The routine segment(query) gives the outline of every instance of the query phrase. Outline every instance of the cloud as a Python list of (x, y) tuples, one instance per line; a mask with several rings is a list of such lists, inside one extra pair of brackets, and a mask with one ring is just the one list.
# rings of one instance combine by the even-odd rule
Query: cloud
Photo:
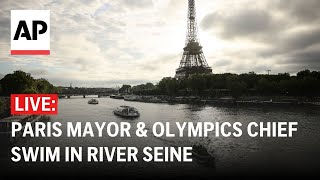
[[(0, 59), (1, 65), (0, 69), (3, 74), (12, 73), (12, 70), (20, 69), (31, 73), (38, 78), (42, 76), (57, 85), (69, 85), (71, 81), (76, 86), (94, 86), (105, 87), (131, 83), (135, 84), (159, 81), (162, 77), (173, 76), (181, 58), (183, 51), (187, 21), (187, 1), (183, 0), (84, 0), (74, 1), (52, 0), (22, 0), (12, 1), (0, 1), (0, 46), (1, 50)], [(319, 70), (320, 35), (320, 4), (318, 0), (310, 0), (306, 1), (294, 0), (285, 1), (281, 0), (258, 1), (254, 0), (230, 0), (226, 1), (218, 0), (198, 0), (196, 4), (200, 38), (208, 64), (212, 66), (214, 73), (242, 73), (253, 71), (260, 73), (264, 73), (266, 69), (272, 69), (273, 73), (284, 72), (294, 73), (305, 68)], [(51, 56), (31, 56), (10, 56), (10, 9), (51, 9)]]
[(221, 59), (216, 61), (214, 61), (216, 62), (212, 65), (217, 68), (218, 67), (223, 67), (231, 64), (233, 62), (231, 60), (225, 59)]
[(306, 24), (315, 23), (316, 21), (319, 22), (320, 15), (319, 11), (320, 5), (320, 1), (316, 0), (300, 1), (302, 0), (293, 0), (285, 1), (279, 0), (274, 3), (269, 5), (275, 8), (284, 13), (291, 18), (290, 19), (290, 20), (294, 20), (296, 22)]
[(320, 55), (319, 46), (315, 48), (309, 48), (304, 50), (298, 51), (287, 56), (281, 61), (280, 60), (279, 64), (298, 64), (304, 66), (313, 66), (313, 68), (319, 69), (320, 67), (320, 62), (319, 64), (320, 59)]
[(300, 50), (306, 49), (311, 46), (316, 45), (320, 45), (320, 27), (317, 27), (313, 28), (309, 28), (291, 32), (283, 33), (282, 37), (272, 41), (265, 43), (268, 43), (270, 48), (263, 50), (260, 54), (265, 57), (277, 55), (282, 54), (288, 54), (293, 53)]
[(29, 73), (33, 76), (35, 76), (40, 77), (38, 76), (42, 77), (48, 74), (48, 71), (44, 69), (33, 69), (27, 72)]
[(0, 80), (5, 77), (5, 75), (1, 73), (0, 74)]
[[(263, 71), (263, 67), (273, 69), (275, 73), (281, 71), (294, 73), (305, 68), (313, 69), (317, 70), (319, 61), (320, 30), (319, 19), (320, 15), (319, 11), (320, 5), (319, 1), (314, 0), (306, 1), (300, 1), (296, 0), (284, 1), (279, 0), (263, 1), (256, 2), (251, 0), (242, 2), (230, 7), (230, 9), (225, 8), (221, 9), (218, 8), (213, 11), (207, 13), (200, 22), (200, 27), (212, 36), (225, 42), (226, 47), (222, 49), (223, 53), (220, 57), (232, 59), (232, 63), (224, 70), (235, 71), (235, 66), (239, 72), (246, 67), (250, 67), (255, 71)], [(238, 57), (248, 53), (244, 51), (250, 51), (254, 53), (246, 55), (246, 61)], [(237, 65), (238, 60), (242, 62), (242, 65)], [(218, 62), (213, 64), (219, 67), (219, 59)], [(266, 65), (259, 65), (261, 61)], [(237, 55), (232, 52), (241, 52)], [(310, 47), (314, 47), (312, 51), (309, 50)]]
[(123, 4), (126, 4), (124, 5), (130, 8), (136, 8), (136, 7), (140, 8), (144, 8), (149, 7), (153, 5), (153, 2), (149, 0), (122, 0)]
[(271, 15), (267, 11), (263, 10), (248, 10), (246, 9), (238, 13), (227, 16), (220, 14), (215, 13), (209, 14), (205, 16), (201, 23), (201, 27), (206, 30), (212, 29), (216, 31), (215, 32), (220, 34), (224, 38), (235, 38), (244, 36), (247, 37), (249, 36), (252, 37), (258, 34), (262, 35), (271, 31), (274, 31), (279, 28), (273, 20)]

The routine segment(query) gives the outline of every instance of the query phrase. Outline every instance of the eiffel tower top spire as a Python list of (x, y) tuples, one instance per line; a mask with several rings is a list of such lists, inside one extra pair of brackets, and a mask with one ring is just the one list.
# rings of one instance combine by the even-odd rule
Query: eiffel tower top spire
[(191, 41), (199, 42), (198, 35), (198, 30), (197, 23), (195, 1), (193, 0), (188, 0), (188, 21), (187, 30), (186, 45)]
[(195, 0), (188, 0), (188, 17), (187, 30), (186, 41), (182, 58), (180, 62), (180, 65), (176, 72), (176, 76), (174, 77), (179, 78), (188, 77), (193, 74), (211, 74), (212, 70), (208, 65), (202, 50), (202, 46), (200, 44), (198, 35), (198, 31), (196, 13)]

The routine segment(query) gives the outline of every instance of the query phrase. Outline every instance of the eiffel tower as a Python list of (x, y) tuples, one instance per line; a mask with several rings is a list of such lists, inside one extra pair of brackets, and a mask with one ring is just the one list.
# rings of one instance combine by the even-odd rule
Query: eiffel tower
[(208, 65), (202, 50), (202, 46), (200, 44), (198, 36), (197, 20), (196, 15), (195, 0), (188, 0), (188, 17), (187, 30), (186, 41), (182, 58), (180, 62), (180, 65), (176, 72), (175, 78), (181, 78), (188, 77), (193, 74), (212, 74), (212, 70)]

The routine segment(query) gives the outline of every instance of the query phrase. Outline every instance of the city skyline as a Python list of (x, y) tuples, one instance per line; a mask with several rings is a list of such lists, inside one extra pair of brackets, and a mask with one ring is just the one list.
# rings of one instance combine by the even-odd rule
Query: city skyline
[[(0, 33), (2, 34), (0, 44), (1, 51), (0, 60), (0, 77), (15, 70), (22, 70), (37, 78), (42, 77), (47, 79), (55, 85), (67, 86), (72, 82), (75, 86), (100, 87), (112, 87), (122, 84), (130, 84), (134, 85), (149, 82), (156, 83), (163, 77), (174, 76), (181, 59), (182, 51), (185, 42), (188, 4), (186, 0), (146, 0), (132, 1), (128, 0), (110, 1), (62, 1), (58, 0), (50, 1), (0, 1)], [(311, 0), (304, 2), (297, 0), (283, 1), (279, 0), (263, 1), (244, 0), (240, 1), (231, 0), (225, 1), (197, 0), (196, 4), (200, 38), (206, 58), (214, 73), (244, 73), (253, 71), (257, 73), (266, 73), (266, 70), (272, 70), (272, 73), (282, 73), (286, 72), (294, 74), (303, 69), (320, 70), (319, 56), (320, 38), (320, 14), (318, 10), (320, 6), (320, 2), (316, 0)], [(10, 12), (14, 9), (51, 9), (51, 56), (9, 56), (10, 44)]]

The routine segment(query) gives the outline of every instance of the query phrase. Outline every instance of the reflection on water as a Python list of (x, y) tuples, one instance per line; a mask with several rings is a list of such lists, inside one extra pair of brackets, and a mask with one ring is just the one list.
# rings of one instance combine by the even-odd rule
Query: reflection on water
[[(106, 98), (99, 99), (100, 105), (89, 105), (86, 99), (80, 98), (64, 99), (59, 101), (59, 115), (52, 118), (52, 121), (58, 121), (63, 123), (70, 122), (117, 122), (126, 121), (130, 123), (133, 128), (139, 122), (146, 122), (146, 128), (150, 131), (154, 122), (202, 122), (206, 121), (215, 122), (228, 122), (232, 123), (237, 121), (241, 122), (244, 126), (251, 121), (261, 122), (274, 121), (294, 121), (299, 122), (298, 131), (293, 138), (250, 138), (244, 133), (242, 137), (238, 138), (231, 137), (227, 138), (219, 137), (214, 137), (214, 132), (207, 138), (166, 138), (168, 137), (155, 138), (149, 131), (148, 138), (137, 138), (134, 131), (131, 132), (132, 138), (112, 138), (108, 137), (98, 138), (68, 138), (64, 136), (59, 138), (35, 138), (29, 139), (19, 142), (18, 146), (57, 146), (61, 147), (70, 146), (78, 147), (95, 146), (95, 147), (106, 146), (110, 147), (117, 146), (134, 146), (139, 148), (140, 150), (146, 146), (191, 146), (196, 143), (201, 144), (207, 147), (210, 153), (216, 157), (216, 172), (246, 172), (253, 169), (257, 171), (268, 172), (271, 170), (278, 170), (279, 172), (287, 170), (291, 171), (314, 172), (320, 170), (317, 164), (319, 159), (320, 145), (320, 111), (311, 109), (297, 108), (256, 108), (240, 107), (234, 108), (216, 107), (201, 105), (186, 105), (152, 104), (136, 102), (128, 102)], [(167, 170), (177, 167), (181, 168), (200, 169), (205, 168), (195, 163), (129, 163), (125, 164), (121, 163), (114, 163), (114, 167), (139, 168), (163, 168)], [(132, 120), (127, 120), (120, 117), (114, 116), (112, 112), (114, 108), (121, 105), (127, 105), (136, 107), (142, 113), (139, 118)], [(63, 132), (66, 132), (66, 126), (62, 126)], [(96, 166), (106, 166), (108, 165), (100, 164)], [(173, 132), (178, 130), (172, 127)], [(90, 164), (89, 167), (97, 165)]]

